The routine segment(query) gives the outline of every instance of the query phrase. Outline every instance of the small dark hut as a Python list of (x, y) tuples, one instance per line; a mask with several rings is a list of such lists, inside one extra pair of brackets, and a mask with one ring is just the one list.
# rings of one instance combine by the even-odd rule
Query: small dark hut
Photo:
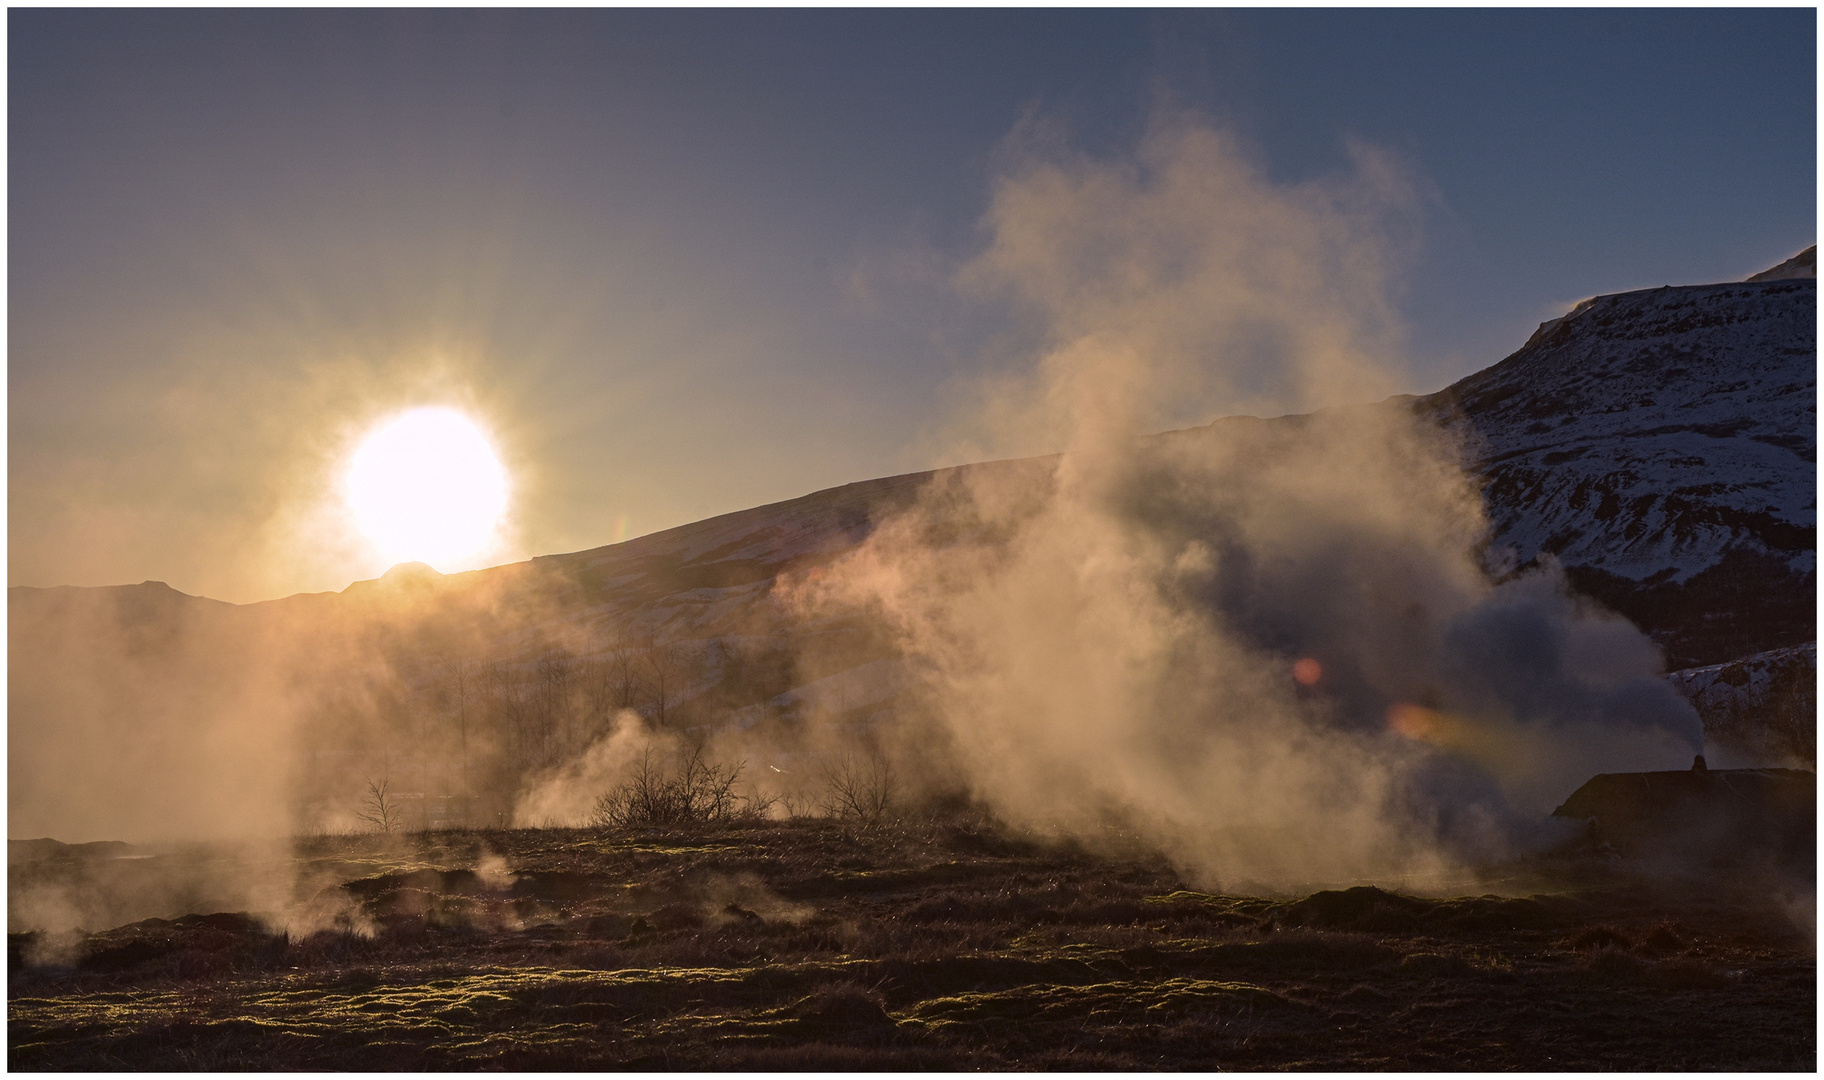
[(1590, 840), (1627, 853), (1669, 849), (1691, 854), (1740, 855), (1771, 854), (1786, 860), (1815, 855), (1816, 813), (1816, 776), (1810, 771), (1780, 768), (1709, 770), (1699, 755), (1690, 770), (1598, 775), (1584, 784), (1553, 812), (1553, 816), (1588, 822)]

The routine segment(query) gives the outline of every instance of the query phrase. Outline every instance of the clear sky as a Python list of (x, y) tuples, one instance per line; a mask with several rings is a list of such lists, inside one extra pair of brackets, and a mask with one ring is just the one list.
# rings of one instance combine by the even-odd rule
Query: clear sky
[(1127, 160), (1164, 107), (1238, 139), (1270, 183), (1294, 187), (1346, 172), (1354, 144), (1394, 159), (1420, 198), (1391, 294), (1404, 328), (1396, 389), (1425, 393), (1498, 360), (1574, 301), (1598, 292), (1744, 278), (1816, 240), (1816, 14), (1805, 10), (755, 11), (9, 11), (9, 583), (110, 585), (150, 579), (235, 602), (342, 586), (386, 568), (324, 510), (355, 436), (381, 417), (416, 404), (456, 404), (489, 426), (514, 477), (514, 538), (496, 559), (575, 550), (855, 480), (956, 462), (940, 433), (978, 377), (1005, 359), (1009, 315), (956, 289), (956, 271), (982, 251), (995, 178), (1022, 117), (1050, 124), (1077, 154)]

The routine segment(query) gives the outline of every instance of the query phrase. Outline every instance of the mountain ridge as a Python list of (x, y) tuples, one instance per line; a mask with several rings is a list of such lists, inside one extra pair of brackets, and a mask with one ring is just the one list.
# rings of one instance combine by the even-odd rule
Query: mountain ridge
[(1795, 600), (1815, 582), (1815, 279), (1772, 279), (1763, 282), (1671, 287), (1594, 297), (1540, 330), (1517, 352), (1423, 400), (1420, 407), (1472, 436), (1471, 468), (1482, 475), (1494, 546), (1511, 548), (1516, 567), (1532, 566), (1547, 555), (1564, 566), (1575, 586), (1642, 625), (1671, 654), (1674, 668), (1706, 664), (1815, 638), (1812, 608)]

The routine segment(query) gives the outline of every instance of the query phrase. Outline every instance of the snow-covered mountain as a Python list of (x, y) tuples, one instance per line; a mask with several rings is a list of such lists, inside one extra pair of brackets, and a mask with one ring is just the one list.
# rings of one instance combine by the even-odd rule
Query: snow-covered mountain
[(1751, 276), (1745, 280), (1750, 282), (1794, 278), (1816, 278), (1816, 245), (1813, 246), (1774, 267)]
[(1722, 662), (1746, 654), (1814, 639), (1816, 475), (1816, 278), (1777, 278), (1758, 282), (1666, 288), (1596, 297), (1544, 326), (1514, 355), (1419, 402), (1420, 407), (1468, 431), (1493, 528), (1492, 551), (1525, 566), (1546, 555), (1558, 558), (1577, 587), (1634, 620), (1663, 644), (1673, 667)]

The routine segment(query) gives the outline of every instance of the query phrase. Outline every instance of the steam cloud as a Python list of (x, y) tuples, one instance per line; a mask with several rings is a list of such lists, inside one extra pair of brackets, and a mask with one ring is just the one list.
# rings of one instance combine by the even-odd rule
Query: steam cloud
[[(965, 288), (1012, 301), (1041, 325), (1037, 365), (996, 385), (974, 429), (1066, 447), (1035, 484), (1017, 469), (951, 472), (808, 594), (813, 602), (868, 608), (887, 622), (921, 675), (929, 710), (974, 793), (1012, 821), (1040, 830), (1093, 835), (1115, 825), (1134, 830), (1212, 880), (1266, 884), (1422, 873), (1495, 852), (1591, 771), (1679, 766), (1702, 741), (1696, 714), (1663, 683), (1654, 646), (1629, 624), (1571, 601), (1551, 567), (1492, 586), (1472, 552), (1484, 529), (1476, 486), (1441, 433), (1395, 401), (1261, 421), (1243, 417), (1160, 437), (1146, 434), (1194, 411), (1206, 416), (1243, 404), (1302, 406), (1391, 386), (1389, 351), (1399, 340), (1386, 290), (1415, 197), (1389, 159), (1359, 148), (1349, 177), (1315, 184), (1277, 185), (1246, 161), (1230, 138), (1188, 118), (1158, 123), (1133, 161), (1100, 161), (1026, 140), (993, 197), (988, 249), (960, 273)], [(1322, 673), (1309, 688), (1291, 674), (1301, 657)]]
[(662, 755), (675, 753), (679, 739), (674, 733), (651, 731), (642, 717), (630, 708), (618, 712), (609, 731), (591, 743), (581, 755), (543, 774), (516, 802), (512, 818), (516, 823), (535, 827), (548, 824), (564, 827), (589, 821), (598, 796), (626, 780), (628, 771), (649, 749)]

